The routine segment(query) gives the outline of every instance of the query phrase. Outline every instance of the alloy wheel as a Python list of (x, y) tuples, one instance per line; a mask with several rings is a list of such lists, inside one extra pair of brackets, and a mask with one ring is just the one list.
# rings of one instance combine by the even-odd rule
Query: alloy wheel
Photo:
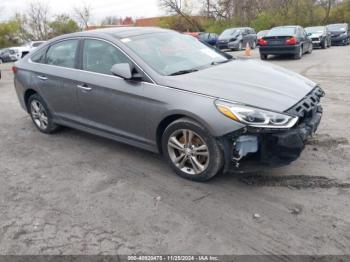
[(48, 118), (47, 113), (44, 107), (39, 101), (34, 99), (35, 100), (32, 100), (30, 105), (31, 111), (31, 115), (34, 122), (39, 129), (43, 130), (47, 129), (48, 125)]
[(169, 155), (172, 162), (177, 168), (186, 173), (192, 175), (198, 175), (205, 171), (209, 164), (209, 150), (208, 146), (202, 137), (201, 137), (195, 132), (191, 130), (187, 129), (182, 129), (176, 131), (169, 137), (167, 146)]

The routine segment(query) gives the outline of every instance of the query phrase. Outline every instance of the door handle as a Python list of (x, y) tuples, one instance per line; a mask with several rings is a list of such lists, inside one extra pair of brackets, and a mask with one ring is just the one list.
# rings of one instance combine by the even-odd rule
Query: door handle
[(78, 88), (83, 90), (86, 91), (91, 91), (92, 89), (93, 88), (89, 87), (85, 84), (81, 85), (77, 85)]
[(36, 76), (41, 80), (47, 80), (49, 79), (45, 76), (38, 75), (40, 76)]

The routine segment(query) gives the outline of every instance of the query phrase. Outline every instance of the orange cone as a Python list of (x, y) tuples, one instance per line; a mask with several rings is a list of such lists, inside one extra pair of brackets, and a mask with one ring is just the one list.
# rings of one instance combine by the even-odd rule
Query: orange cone
[(247, 42), (245, 50), (245, 56), (252, 56), (251, 48), (249, 42)]

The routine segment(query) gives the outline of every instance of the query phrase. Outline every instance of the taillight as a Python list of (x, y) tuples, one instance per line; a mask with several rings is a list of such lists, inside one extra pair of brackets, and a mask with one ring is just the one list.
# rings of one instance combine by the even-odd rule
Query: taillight
[(264, 46), (268, 44), (268, 42), (263, 38), (261, 38), (257, 41), (259, 41), (259, 44), (260, 46)]
[(285, 43), (288, 45), (296, 45), (297, 43), (297, 41), (295, 37), (291, 37), (285, 40), (287, 41)]
[(16, 74), (18, 70), (19, 69), (15, 66), (12, 66), (12, 70), (14, 74)]

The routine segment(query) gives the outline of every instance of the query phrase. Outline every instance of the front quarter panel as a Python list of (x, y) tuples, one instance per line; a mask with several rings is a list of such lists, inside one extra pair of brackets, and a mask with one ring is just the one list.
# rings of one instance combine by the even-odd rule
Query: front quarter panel
[(245, 126), (228, 118), (220, 113), (217, 109), (214, 102), (216, 98), (168, 87), (151, 84), (145, 84), (144, 94), (147, 97), (148, 105), (145, 105), (146, 114), (145, 115), (145, 120), (147, 132), (151, 139), (156, 139), (157, 129), (160, 123), (169, 116), (177, 115), (181, 115), (189, 117), (203, 125), (214, 137), (219, 137), (231, 132), (235, 131), (244, 127)]

